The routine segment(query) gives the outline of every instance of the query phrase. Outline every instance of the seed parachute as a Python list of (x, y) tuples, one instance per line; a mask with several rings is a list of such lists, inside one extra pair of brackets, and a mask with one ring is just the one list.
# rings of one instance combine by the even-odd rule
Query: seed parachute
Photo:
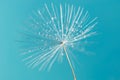
[(71, 61), (72, 59), (69, 55), (70, 50), (72, 54), (75, 55), (71, 50), (71, 48), (78, 48), (83, 46), (80, 46), (83, 40), (87, 39), (92, 36), (96, 34), (96, 32), (92, 30), (96, 25), (97, 24), (96, 19), (98, 18), (95, 18), (91, 19), (87, 11), (84, 10), (84, 8), (78, 7), (76, 7), (72, 5), (67, 4), (58, 6), (55, 6), (52, 4), (48, 6), (46, 3), (43, 8), (39, 10), (34, 13), (34, 16), (31, 17), (30, 24), (27, 28), (26, 30), (27, 32), (23, 35), (25, 36), (23, 41), (21, 42), (24, 42), (24, 49), (25, 47), (23, 54), (27, 57), (25, 57), (24, 61), (27, 61), (26, 64), (34, 68), (38, 66), (40, 66), (39, 68), (40, 70), (48, 68), (49, 70), (55, 62), (56, 61), (62, 59), (63, 56), (65, 56), (67, 60), (71, 70), (74, 80), (77, 80), (76, 77), (73, 65)]

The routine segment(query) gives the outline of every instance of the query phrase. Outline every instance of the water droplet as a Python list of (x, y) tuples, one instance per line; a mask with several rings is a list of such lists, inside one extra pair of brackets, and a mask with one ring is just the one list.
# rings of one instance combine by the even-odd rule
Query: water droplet
[(52, 17), (51, 20), (54, 20), (54, 17)]

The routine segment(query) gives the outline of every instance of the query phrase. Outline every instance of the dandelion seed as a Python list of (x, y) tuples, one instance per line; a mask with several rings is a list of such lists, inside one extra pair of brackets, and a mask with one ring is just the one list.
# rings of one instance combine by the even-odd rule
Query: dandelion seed
[[(37, 29), (36, 30), (33, 26), (32, 28), (33, 29), (30, 34), (29, 38), (26, 40), (29, 42), (25, 42), (29, 44), (28, 49), (31, 48), (28, 52), (28, 58), (24, 59), (29, 62), (26, 63), (30, 66), (35, 67), (40, 65), (40, 70), (49, 66), (49, 70), (58, 58), (59, 61), (64, 56), (66, 56), (66, 60), (67, 59), (71, 69), (74, 80), (76, 80), (76, 77), (72, 62), (70, 61), (73, 59), (68, 56), (71, 55), (67, 52), (72, 50), (69, 49), (72, 48), (78, 47), (78, 42), (80, 42), (85, 39), (95, 34), (97, 34), (96, 33), (92, 31), (95, 25), (97, 24), (96, 21), (97, 18), (91, 19), (93, 20), (88, 20), (88, 12), (84, 11), (84, 9), (80, 7), (76, 8), (72, 5), (73, 6), (67, 5), (63, 6), (61, 5), (58, 7), (57, 7), (52, 4), (50, 9), (45, 3), (44, 9), (45, 11), (43, 12), (40, 10), (37, 11), (37, 15), (33, 20), (33, 25), (36, 24)], [(33, 34), (37, 32), (35, 31), (39, 31), (38, 32), (37, 34)], [(33, 48), (35, 47), (38, 47), (38, 49)]]

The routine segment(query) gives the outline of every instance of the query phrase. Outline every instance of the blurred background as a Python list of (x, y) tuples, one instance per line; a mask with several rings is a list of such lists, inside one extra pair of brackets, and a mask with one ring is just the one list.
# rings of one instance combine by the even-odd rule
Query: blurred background
[[(99, 34), (95, 37), (95, 44), (91, 45), (91, 50), (96, 54), (87, 56), (89, 55), (82, 56), (79, 58), (80, 62), (79, 71), (77, 71), (77, 80), (120, 80), (120, 1), (118, 0), (48, 0), (0, 0), (0, 80), (73, 80), (73, 78), (69, 67), (67, 64), (63, 65), (59, 64), (53, 67), (50, 72), (45, 71), (41, 71), (41, 72), (36, 69), (32, 69), (27, 67), (21, 60), (20, 54), (19, 52), (18, 45), (16, 41), (18, 37), (18, 32), (17, 32), (26, 19), (30, 16), (33, 11), (36, 11), (41, 8), (41, 7), (44, 3), (51, 4), (49, 3), (54, 3), (54, 5), (65, 4), (72, 4), (75, 6), (81, 6), (85, 8), (89, 12), (90, 16), (95, 17), (96, 17), (97, 15), (99, 24), (98, 24), (96, 29)], [(66, 66), (66, 68), (63, 67)]]

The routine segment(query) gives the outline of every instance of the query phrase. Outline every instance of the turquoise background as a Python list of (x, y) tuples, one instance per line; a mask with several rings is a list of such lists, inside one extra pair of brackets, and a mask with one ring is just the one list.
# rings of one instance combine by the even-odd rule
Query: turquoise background
[(89, 11), (90, 16), (95, 17), (96, 17), (97, 15), (99, 24), (98, 24), (96, 29), (99, 34), (95, 38), (94, 36), (95, 44), (91, 45), (91, 49), (95, 54), (96, 55), (85, 56), (81, 56), (79, 60), (81, 65), (79, 66), (79, 70), (77, 76), (78, 80), (120, 80), (120, 1), (118, 0), (48, 0), (19, 0), (0, 0), (0, 80), (73, 80), (73, 78), (71, 74), (71, 72), (68, 66), (66, 66), (66, 68), (58, 63), (58, 65), (54, 66), (51, 71), (47, 72), (48, 71), (41, 71), (41, 72), (36, 69), (32, 69), (25, 66), (21, 59), (18, 47), (18, 45), (15, 40), (18, 38), (18, 32), (19, 28), (27, 18), (31, 15), (32, 11), (36, 11), (40, 8), (42, 4), (46, 3), (48, 4), (52, 2), (57, 5), (60, 3), (64, 4), (65, 3), (73, 4), (73, 5), (85, 7), (84, 8)]

